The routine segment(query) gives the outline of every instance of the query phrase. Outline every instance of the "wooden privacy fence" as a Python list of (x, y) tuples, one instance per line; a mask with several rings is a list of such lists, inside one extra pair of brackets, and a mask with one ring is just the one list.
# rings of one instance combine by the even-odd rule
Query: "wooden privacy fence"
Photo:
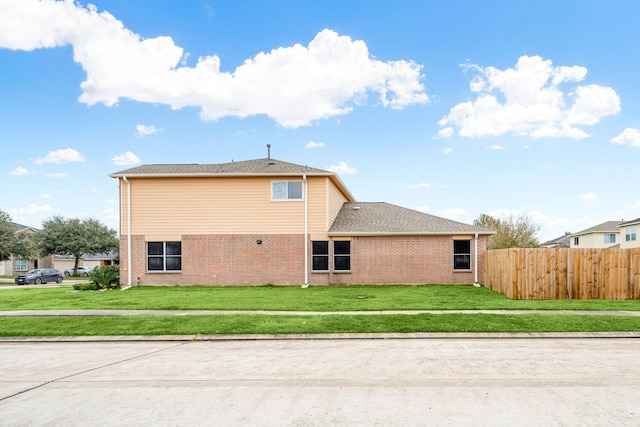
[(484, 286), (497, 291), (513, 299), (606, 299), (611, 300), (640, 299), (640, 248), (628, 249), (594, 249), (540, 248), (530, 249), (520, 248), (490, 250), (485, 253)]

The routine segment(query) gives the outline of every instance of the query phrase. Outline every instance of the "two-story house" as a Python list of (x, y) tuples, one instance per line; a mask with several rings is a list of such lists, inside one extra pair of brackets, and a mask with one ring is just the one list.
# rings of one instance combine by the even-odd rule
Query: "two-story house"
[(608, 221), (570, 235), (570, 248), (606, 248), (619, 247), (620, 243), (620, 227), (621, 221)]
[(632, 220), (623, 222), (619, 224), (620, 238), (620, 248), (636, 248), (640, 247), (640, 240), (637, 236), (637, 233), (640, 229), (640, 218)]
[[(0, 261), (0, 275), (15, 275), (22, 274), (32, 269), (39, 268), (52, 268), (53, 257), (50, 255), (42, 258), (34, 258), (12, 257), (9, 259), (4, 261)], [(13, 223), (17, 238), (29, 240), (38, 230), (35, 228), (21, 224)]]
[(492, 231), (385, 203), (358, 203), (336, 173), (268, 158), (218, 164), (143, 165), (111, 174), (120, 184), (120, 261), (122, 282), (148, 284), (248, 285), (261, 284), (294, 285), (472, 283), (482, 281), (483, 263), (487, 237)]

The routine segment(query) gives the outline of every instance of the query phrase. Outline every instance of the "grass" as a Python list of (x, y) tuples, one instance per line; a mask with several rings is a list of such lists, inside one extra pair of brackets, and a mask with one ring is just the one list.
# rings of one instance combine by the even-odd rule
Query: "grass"
[(295, 334), (354, 333), (402, 333), (425, 332), (579, 332), (640, 331), (640, 317), (557, 315), (532, 315), (447, 314), (437, 315), (426, 314), (402, 315), (307, 315), (297, 316), (287, 315), (279, 316), (259, 315), (167, 316), (132, 316), (118, 317), (104, 316), (71, 318), (54, 316), (17, 318), (13, 317), (0, 318), (0, 336), (53, 336), (164, 335), (235, 334)]
[(85, 292), (73, 292), (69, 287), (0, 290), (0, 310), (111, 309), (152, 310), (255, 310), (278, 311), (369, 311), (392, 310), (601, 310), (609, 311), (616, 310), (640, 311), (640, 300), (615, 301), (593, 300), (550, 300), (536, 301), (512, 300), (492, 290), (470, 286), (429, 285), (425, 286), (359, 286), (313, 287), (308, 288), (267, 286), (253, 287), (135, 287), (125, 291)]
[[(577, 301), (515, 301), (489, 289), (470, 286), (431, 285), (427, 286), (358, 286), (297, 288), (269, 286), (251, 287), (135, 287), (126, 291), (91, 291), (75, 292), (69, 287), (0, 290), (0, 311), (21, 310), (77, 310), (81, 309), (168, 310), (253, 310), (276, 311), (325, 311), (439, 310), (567, 310), (640, 311), (640, 301)], [(502, 315), (449, 313), (434, 315), (430, 314), (366, 315), (351, 314), (331, 315), (262, 315), (248, 314), (169, 316), (122, 316), (62, 317), (56, 316), (0, 317), (0, 336), (73, 336), (120, 335), (275, 334), (417, 332), (575, 332), (640, 331), (640, 317), (602, 316), (582, 316), (570, 314), (540, 314)]]

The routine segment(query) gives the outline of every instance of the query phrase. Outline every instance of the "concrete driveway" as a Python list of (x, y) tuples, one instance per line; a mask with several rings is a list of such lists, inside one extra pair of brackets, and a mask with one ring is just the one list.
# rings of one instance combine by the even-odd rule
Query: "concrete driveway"
[(411, 425), (566, 426), (637, 425), (640, 418), (640, 339), (626, 338), (442, 339), (279, 340), (184, 342), (0, 342), (0, 426), (144, 425), (163, 426), (203, 425), (300, 426), (406, 426)]

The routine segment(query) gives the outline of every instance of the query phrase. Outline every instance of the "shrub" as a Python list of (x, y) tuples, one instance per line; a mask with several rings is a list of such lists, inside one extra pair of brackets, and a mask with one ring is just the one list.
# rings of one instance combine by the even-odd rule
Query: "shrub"
[(74, 290), (84, 291), (85, 290), (100, 290), (101, 288), (95, 283), (83, 283), (81, 284), (74, 284), (73, 287)]
[(120, 277), (119, 270), (119, 265), (113, 265), (109, 266), (102, 266), (92, 270), (89, 276), (95, 286), (96, 285), (99, 289), (108, 289), (115, 288), (119, 287), (119, 281)]

